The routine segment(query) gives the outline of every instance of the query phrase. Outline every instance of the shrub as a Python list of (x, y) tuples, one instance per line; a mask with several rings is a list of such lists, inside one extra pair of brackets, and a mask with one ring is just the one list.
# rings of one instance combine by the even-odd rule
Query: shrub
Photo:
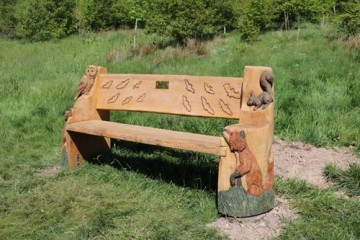
[(214, 19), (213, 24), (217, 31), (230, 31), (236, 28), (237, 26), (237, 14), (234, 7), (234, 1), (232, 0), (213, 0), (209, 1), (206, 1), (206, 4), (208, 4), (208, 8), (213, 12)]
[(47, 40), (53, 38), (61, 38), (69, 35), (74, 31), (73, 24), (73, 11), (75, 7), (75, 2), (71, 0), (56, 1), (56, 0), (32, 0), (28, 1), (24, 1), (17, 5), (16, 6), (14, 18), (16, 19), (15, 31), (14, 34), (16, 37), (25, 38), (34, 41), (38, 41)]
[(260, 27), (252, 20), (247, 17), (245, 17), (240, 21), (239, 26), (241, 33), (241, 38), (246, 41), (248, 42), (252, 42), (256, 40), (257, 39), (260, 32)]
[(14, 5), (7, 1), (1, 1), (0, 4), (0, 33), (10, 36), (13, 36), (16, 22), (16, 20), (14, 16)]
[(89, 1), (86, 7), (86, 22), (88, 26), (91, 30), (98, 31), (106, 29), (114, 28), (115, 27), (114, 23), (115, 17), (114, 9), (112, 8), (113, 2), (113, 0), (89, 0)]
[(238, 26), (240, 30), (243, 40), (250, 42), (256, 40), (261, 30), (262, 31), (268, 29), (275, 16), (276, 7), (273, 6), (274, 2), (273, 0), (249, 0), (247, 1), (243, 1), (239, 4), (234, 7), (238, 10), (239, 17)]
[(144, 27), (145, 21), (146, 12), (144, 8), (144, 2), (147, 0), (114, 0), (114, 4), (113, 2), (112, 8), (114, 12), (115, 22), (115, 26), (118, 27), (134, 27), (136, 22), (137, 20), (140, 27)]
[(170, 37), (175, 43), (185, 44), (188, 38), (205, 39), (213, 37), (215, 34), (215, 29), (213, 26), (213, 12), (205, 4), (203, 0), (195, 0), (191, 1), (187, 0), (155, 0), (147, 3), (146, 7), (147, 11), (146, 28), (148, 32), (153, 32), (158, 33), (166, 37)]
[(343, 3), (342, 4), (344, 10), (343, 14), (340, 15), (340, 31), (344, 33), (345, 35), (350, 36), (354, 36), (358, 34), (360, 34), (360, 0), (354, 0)]

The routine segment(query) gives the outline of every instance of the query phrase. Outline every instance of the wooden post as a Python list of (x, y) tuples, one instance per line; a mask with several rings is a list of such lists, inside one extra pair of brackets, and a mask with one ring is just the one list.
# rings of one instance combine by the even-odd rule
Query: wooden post
[[(259, 82), (261, 74), (265, 71), (272, 72), (271, 68), (261, 67), (245, 67), (241, 107), (240, 120), (239, 124), (227, 126), (224, 132), (224, 140), (230, 145), (226, 156), (221, 158), (219, 164), (218, 195), (218, 209), (221, 214), (238, 217), (245, 217), (257, 215), (269, 211), (274, 207), (275, 193), (272, 188), (274, 177), (274, 165), (273, 156), (271, 150), (273, 138), (274, 118), (274, 102), (270, 103), (265, 109), (258, 109), (254, 112), (254, 108), (247, 105), (247, 102), (252, 93), (257, 96), (263, 92)], [(245, 150), (237, 151), (230, 151), (236, 147), (231, 146), (230, 132), (238, 133), (242, 131), (247, 135), (243, 140), (246, 144)], [(253, 161), (249, 166), (250, 172), (241, 176), (239, 180), (240, 185), (230, 186), (230, 177), (238, 170), (242, 168), (247, 164), (246, 161)], [(250, 190), (256, 184), (261, 190), (256, 194)], [(256, 171), (253, 169), (256, 165)]]
[(67, 118), (63, 133), (62, 164), (71, 168), (74, 168), (82, 164), (85, 159), (99, 153), (105, 152), (110, 150), (110, 139), (103, 137), (93, 136), (77, 133), (67, 131), (65, 126), (69, 123), (79, 122), (89, 120), (100, 120), (109, 121), (109, 110), (96, 110), (96, 104), (97, 86), (99, 83), (99, 74), (107, 73), (107, 69), (102, 67), (97, 67), (97, 75), (95, 78), (94, 83), (89, 93), (81, 96), (77, 99), (71, 111), (70, 117)]

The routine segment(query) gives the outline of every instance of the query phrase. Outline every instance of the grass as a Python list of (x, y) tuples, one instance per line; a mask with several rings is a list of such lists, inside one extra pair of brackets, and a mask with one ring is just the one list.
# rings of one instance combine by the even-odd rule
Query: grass
[(354, 199), (347, 200), (334, 194), (334, 190), (330, 188), (329, 189), (321, 190), (309, 186), (303, 181), (299, 181), (293, 180), (289, 181), (285, 181), (281, 179), (277, 179), (275, 188), (277, 189), (277, 194), (290, 199), (293, 207), (298, 213), (300, 217), (296, 220), (286, 226), (279, 237), (279, 239), (359, 239), (360, 235), (360, 202)]
[(340, 189), (346, 192), (349, 196), (353, 197), (354, 196), (360, 196), (360, 165), (358, 165), (354, 163), (352, 163), (347, 170), (343, 170), (333, 165), (329, 165), (325, 167), (324, 173), (328, 180), (332, 181), (337, 185), (335, 185), (337, 189)]
[[(182, 50), (161, 49), (142, 56), (131, 55), (132, 32), (126, 31), (76, 36), (61, 40), (37, 43), (27, 43), (0, 39), (0, 109), (0, 137), (0, 239), (7, 239), (159, 239), (222, 239), (215, 230), (207, 228), (206, 224), (217, 218), (215, 198), (217, 171), (216, 157), (199, 154), (114, 141), (115, 147), (112, 155), (105, 155), (76, 170), (64, 170), (52, 177), (36, 176), (37, 171), (59, 163), (64, 111), (72, 106), (77, 84), (87, 65), (92, 64), (108, 67), (109, 72), (156, 73), (227, 76), (242, 76), (243, 65), (265, 65), (273, 67), (276, 79), (276, 135), (286, 139), (299, 140), (321, 146), (356, 146), (359, 154), (360, 148), (360, 93), (360, 72), (358, 55), (334, 42), (329, 42), (321, 29), (315, 26), (308, 26), (298, 32), (274, 32), (263, 35), (259, 41), (251, 45), (240, 43), (238, 34), (234, 33), (210, 43), (200, 51), (209, 52), (207, 56), (177, 52)], [(277, 179), (276, 186), (277, 193), (292, 199), (292, 205), (300, 212), (300, 218), (287, 226), (279, 239), (359, 239), (359, 202), (339, 198), (333, 195), (334, 189), (320, 190), (312, 188), (303, 183)], [(116, 112), (111, 116), (114, 120), (141, 125), (158, 126), (169, 129), (219, 135), (223, 126), (233, 123), (226, 120), (199, 119), (151, 114)], [(138, 45), (154, 42), (158, 37), (138, 33)]]

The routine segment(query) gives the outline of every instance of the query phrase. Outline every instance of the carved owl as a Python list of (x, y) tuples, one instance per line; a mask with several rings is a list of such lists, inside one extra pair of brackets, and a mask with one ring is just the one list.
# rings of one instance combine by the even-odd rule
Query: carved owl
[(79, 98), (80, 96), (85, 94), (85, 95), (89, 93), (94, 83), (95, 78), (97, 74), (97, 67), (93, 65), (91, 65), (87, 67), (85, 73), (81, 79), (78, 86), (77, 91), (77, 93), (75, 97), (75, 100)]

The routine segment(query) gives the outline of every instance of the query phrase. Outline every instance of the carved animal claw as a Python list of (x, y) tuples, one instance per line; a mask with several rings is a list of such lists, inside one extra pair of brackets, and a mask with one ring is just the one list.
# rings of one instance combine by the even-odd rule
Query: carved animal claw
[(230, 176), (230, 184), (232, 187), (235, 186), (236, 178), (239, 178), (240, 177), (240, 173), (236, 171)]

